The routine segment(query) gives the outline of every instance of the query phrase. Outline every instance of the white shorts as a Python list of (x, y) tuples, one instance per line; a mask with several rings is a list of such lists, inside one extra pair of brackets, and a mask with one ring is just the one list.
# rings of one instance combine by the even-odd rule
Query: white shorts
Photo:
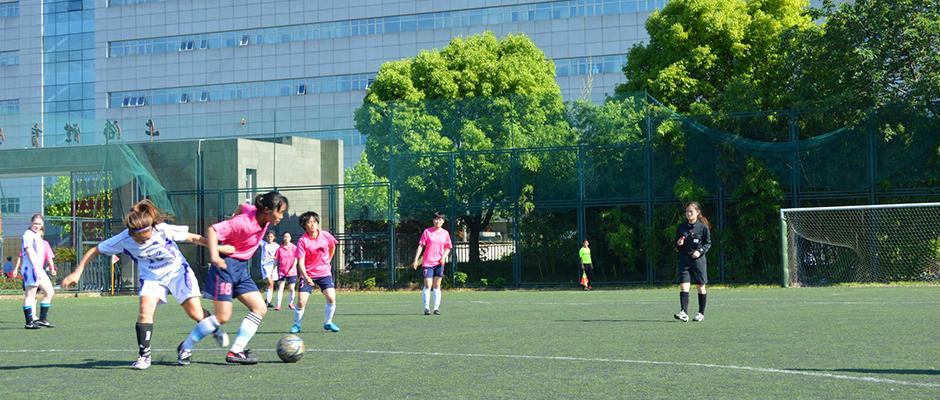
[(273, 263), (268, 265), (262, 265), (261, 269), (262, 275), (263, 280), (276, 280), (279, 278), (277, 264)]
[(43, 282), (51, 283), (45, 271), (41, 269), (35, 269), (28, 266), (24, 266), (22, 270), (23, 285), (24, 289), (31, 287), (38, 287)]
[(157, 297), (160, 304), (167, 303), (167, 295), (168, 291), (180, 305), (191, 297), (200, 297), (201, 293), (194, 273), (191, 269), (186, 268), (185, 273), (177, 275), (166, 282), (153, 280), (142, 280), (139, 292), (139, 297), (148, 296)]

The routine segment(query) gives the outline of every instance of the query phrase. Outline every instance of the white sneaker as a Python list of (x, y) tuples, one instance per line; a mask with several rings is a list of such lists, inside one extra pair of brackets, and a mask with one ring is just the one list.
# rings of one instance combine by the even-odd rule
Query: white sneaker
[(149, 356), (141, 356), (143, 357), (139, 357), (137, 361), (132, 364), (132, 368), (136, 370), (144, 370), (149, 368), (151, 364), (151, 357)]
[(688, 322), (689, 318), (686, 312), (684, 311), (680, 311), (680, 312), (674, 315), (674, 318), (680, 321), (684, 322)]
[(693, 321), (698, 322), (700, 322), (704, 320), (705, 318), (703, 314), (702, 313), (698, 313), (693, 317)]
[(224, 330), (222, 326), (220, 326), (214, 331), (213, 335), (219, 347), (228, 347), (230, 342), (227, 334)]

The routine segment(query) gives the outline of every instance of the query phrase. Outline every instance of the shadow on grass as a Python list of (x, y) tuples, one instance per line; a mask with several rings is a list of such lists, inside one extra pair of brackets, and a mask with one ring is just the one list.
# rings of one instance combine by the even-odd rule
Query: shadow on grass
[(651, 323), (674, 323), (674, 321), (662, 319), (663, 320), (639, 319), (572, 319), (570, 320), (555, 320), (552, 322), (571, 322), (588, 323), (621, 322), (628, 322)]
[(68, 363), (46, 364), (26, 365), (4, 366), (0, 366), (0, 371), (12, 370), (35, 369), (58, 368), (83, 369), (129, 369), (132, 362), (132, 360), (97, 360), (87, 359), (82, 363)]
[(932, 376), (940, 375), (940, 370), (930, 369), (876, 369), (854, 368), (819, 369), (808, 369), (792, 368), (788, 370), (799, 371), (828, 372), (847, 372), (871, 374), (886, 374), (909, 375), (934, 375)]

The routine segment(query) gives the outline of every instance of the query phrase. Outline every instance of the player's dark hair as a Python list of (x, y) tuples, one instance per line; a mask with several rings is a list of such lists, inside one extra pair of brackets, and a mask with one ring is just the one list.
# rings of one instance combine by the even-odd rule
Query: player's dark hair
[(33, 222), (38, 219), (43, 220), (44, 220), (44, 216), (42, 214), (38, 213), (31, 215), (30, 223), (31, 222)]
[(700, 204), (696, 201), (692, 201), (687, 204), (685, 208), (693, 207), (699, 214), (698, 218), (711, 230), (712, 227), (709, 221), (702, 212), (702, 208)]
[(272, 212), (283, 206), (286, 211), (289, 206), (288, 199), (277, 191), (272, 191), (267, 193), (257, 195), (254, 200), (253, 204), (259, 213)]
[(149, 199), (145, 199), (132, 206), (131, 210), (124, 218), (124, 224), (129, 230), (133, 231), (153, 226), (163, 222), (169, 217), (165, 214), (163, 214)]
[(446, 219), (446, 217), (444, 213), (440, 212), (435, 212), (433, 218), (431, 219), (438, 219), (438, 218), (447, 220)]
[(8, 256), (6, 259), (6, 261), (12, 261), (12, 256)]
[(320, 223), (320, 217), (318, 213), (311, 211), (307, 211), (302, 214), (299, 218), (298, 222), (301, 228), (306, 230), (306, 224), (310, 219), (314, 219), (318, 223)]

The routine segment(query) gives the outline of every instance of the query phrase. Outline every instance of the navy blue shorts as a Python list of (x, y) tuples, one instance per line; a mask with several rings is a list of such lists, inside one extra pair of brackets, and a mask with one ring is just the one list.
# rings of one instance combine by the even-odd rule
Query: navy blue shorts
[(251, 279), (249, 269), (249, 262), (227, 257), (224, 258), (227, 268), (222, 270), (213, 265), (209, 269), (206, 280), (206, 284), (204, 296), (209, 299), (219, 301), (230, 301), (234, 298), (253, 291), (257, 292), (258, 288), (255, 282)]
[(285, 282), (289, 284), (296, 284), (298, 280), (298, 276), (283, 276), (278, 279), (278, 282)]
[[(331, 288), (335, 288), (335, 285), (332, 276), (324, 276), (326, 277), (312, 278), (312, 279), (317, 287), (319, 287), (321, 291)], [(308, 285), (305, 280), (301, 279), (300, 282), (299, 291), (308, 293), (312, 293), (313, 289), (313, 286)]]
[(436, 277), (444, 277), (444, 266), (442, 265), (431, 267), (426, 267), (422, 266), (422, 276), (426, 279)]

